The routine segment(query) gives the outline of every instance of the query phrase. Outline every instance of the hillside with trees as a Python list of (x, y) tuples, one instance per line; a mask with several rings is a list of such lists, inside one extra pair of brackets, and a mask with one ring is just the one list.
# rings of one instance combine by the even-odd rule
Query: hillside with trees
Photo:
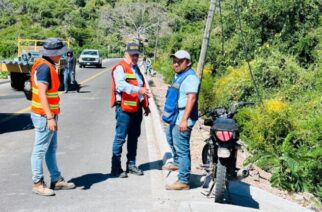
[[(271, 179), (272, 185), (290, 191), (307, 191), (313, 193), (321, 200), (322, 196), (322, 94), (322, 1), (284, 0), (270, 1), (221, 1), (220, 8), (218, 3), (208, 51), (207, 62), (204, 72), (200, 97), (200, 103), (201, 109), (223, 106), (228, 107), (232, 101), (257, 101), (256, 107), (243, 108), (237, 116), (238, 121), (242, 129), (242, 139), (248, 147), (253, 156), (247, 161), (257, 165), (273, 174)], [(160, 42), (161, 53), (154, 67), (161, 72), (169, 83), (172, 76), (169, 58), (170, 53), (181, 48), (188, 50), (192, 55), (194, 61), (198, 61), (205, 22), (209, 6), (209, 2), (182, 0), (169, 3), (168, 8), (171, 13), (175, 14), (175, 27), (171, 36), (162, 38)], [(253, 82), (246, 63), (248, 59), (255, 77)], [(258, 86), (259, 95), (254, 88), (254, 83)], [(243, 53), (244, 48), (247, 52), (247, 59)], [(242, 30), (244, 36), (243, 40), (240, 31)], [(263, 100), (261, 104), (258, 94)], [(240, 17), (241, 29), (239, 23), (239, 13)]]
[[(254, 163), (272, 174), (271, 185), (290, 191), (307, 191), (322, 199), (322, 39), (322, 2), (318, 0), (237, 0), (231, 1), (223, 0), (217, 6), (206, 61), (200, 96), (200, 107), (202, 111), (210, 107), (227, 106), (233, 101), (256, 101), (256, 106), (242, 109), (237, 117), (241, 130), (241, 136), (252, 156), (247, 162)], [(84, 48), (98, 48), (106, 55), (118, 54), (129, 40), (141, 39), (144, 44), (144, 52), (152, 57), (156, 56), (153, 67), (164, 76), (165, 81), (170, 82), (173, 75), (169, 55), (179, 49), (185, 49), (190, 52), (196, 67), (200, 52), (203, 33), (209, 7), (209, 1), (187, 0), (120, 0), (47, 0), (43, 1), (31, 0), (0, 0), (0, 58), (16, 57), (16, 41), (17, 37), (39, 39), (54, 36), (72, 39), (74, 49), (77, 53)], [(247, 60), (250, 64), (255, 78), (253, 82), (247, 65)], [(258, 86), (259, 93), (254, 88), (254, 83)], [(242, 53), (246, 49), (247, 57)], [(262, 103), (258, 97), (262, 97)]]

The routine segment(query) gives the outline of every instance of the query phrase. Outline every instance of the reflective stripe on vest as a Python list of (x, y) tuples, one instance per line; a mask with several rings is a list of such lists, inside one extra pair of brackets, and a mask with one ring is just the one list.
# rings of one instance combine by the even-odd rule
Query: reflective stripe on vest
[(137, 106), (138, 105), (136, 101), (126, 101), (125, 99), (124, 104), (124, 105), (129, 106)]
[[(32, 106), (38, 108), (43, 108), (42, 104), (40, 103), (38, 103), (34, 101), (32, 101)], [(52, 109), (59, 109), (59, 104), (49, 104), (49, 108)]]
[[(47, 99), (48, 98), (55, 98), (59, 96), (59, 93), (57, 92), (46, 92)], [(34, 88), (32, 89), (32, 93), (33, 93), (37, 95), (39, 94), (38, 91), (38, 89)]]
[(136, 80), (136, 75), (133, 73), (134, 74), (126, 73), (125, 72), (125, 76), (127, 80)]

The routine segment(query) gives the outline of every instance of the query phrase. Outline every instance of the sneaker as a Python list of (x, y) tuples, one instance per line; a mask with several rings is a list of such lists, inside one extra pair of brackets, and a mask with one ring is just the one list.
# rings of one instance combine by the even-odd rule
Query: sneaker
[(74, 189), (76, 187), (74, 183), (68, 182), (65, 181), (64, 178), (61, 178), (60, 180), (53, 182), (51, 182), (51, 184), (50, 188), (54, 190), (67, 190)]
[(166, 190), (189, 190), (190, 188), (191, 187), (187, 184), (182, 183), (179, 181), (174, 182), (176, 183), (166, 185)]
[(136, 175), (140, 176), (144, 175), (143, 171), (136, 166), (132, 165), (130, 166), (128, 166), (127, 169), (127, 173), (135, 174)]
[(166, 165), (162, 166), (162, 170), (172, 171), (176, 171), (180, 168), (177, 166), (172, 163), (167, 163)]
[(116, 178), (127, 178), (128, 176), (126, 172), (124, 172), (122, 168), (117, 168), (119, 169), (112, 168), (111, 175)]
[(34, 183), (32, 186), (32, 192), (34, 192), (36, 194), (44, 196), (54, 196), (55, 194), (55, 192), (51, 189), (47, 188), (47, 187), (44, 181), (42, 180), (41, 179), (38, 183)]
[(65, 90), (64, 93), (68, 93), (68, 90)]

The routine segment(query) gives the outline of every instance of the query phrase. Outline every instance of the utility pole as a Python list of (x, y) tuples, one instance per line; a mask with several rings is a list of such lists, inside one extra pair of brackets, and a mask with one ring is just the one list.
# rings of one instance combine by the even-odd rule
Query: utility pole
[(156, 37), (155, 45), (154, 52), (153, 61), (157, 60), (156, 59), (157, 54), (158, 42), (159, 38), (160, 24), (160, 19), (158, 18), (157, 32)]
[(202, 79), (203, 71), (204, 68), (207, 51), (209, 45), (209, 41), (212, 28), (212, 23), (215, 12), (216, 6), (216, 0), (211, 0), (210, 2), (210, 6), (206, 23), (203, 40), (202, 46), (199, 58), (197, 70), (197, 73), (200, 79)]

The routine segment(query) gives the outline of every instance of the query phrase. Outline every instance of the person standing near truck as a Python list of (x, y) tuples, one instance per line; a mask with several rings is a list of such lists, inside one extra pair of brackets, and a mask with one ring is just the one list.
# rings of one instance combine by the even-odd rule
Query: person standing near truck
[(73, 54), (73, 51), (69, 50), (67, 53), (67, 57), (66, 66), (64, 73), (64, 87), (65, 93), (68, 93), (69, 89), (69, 81), (77, 91), (78, 93), (80, 87), (75, 78), (76, 78), (76, 59)]
[[(32, 177), (33, 184), (32, 187), (32, 191), (37, 194), (45, 196), (55, 196), (54, 189), (71, 189), (75, 188), (75, 184), (66, 182), (59, 171), (56, 159), (57, 141), (57, 128), (58, 117), (60, 110), (58, 89), (60, 84), (59, 77), (55, 68), (55, 63), (59, 63), (62, 55), (67, 52), (67, 49), (61, 40), (57, 38), (48, 38), (44, 43), (40, 52), (43, 56), (42, 58), (38, 58), (32, 67), (31, 73), (32, 95), (31, 117), (35, 130), (35, 140), (31, 157)], [(50, 188), (47, 188), (44, 181), (43, 164), (44, 159), (50, 174), (51, 182)]]

